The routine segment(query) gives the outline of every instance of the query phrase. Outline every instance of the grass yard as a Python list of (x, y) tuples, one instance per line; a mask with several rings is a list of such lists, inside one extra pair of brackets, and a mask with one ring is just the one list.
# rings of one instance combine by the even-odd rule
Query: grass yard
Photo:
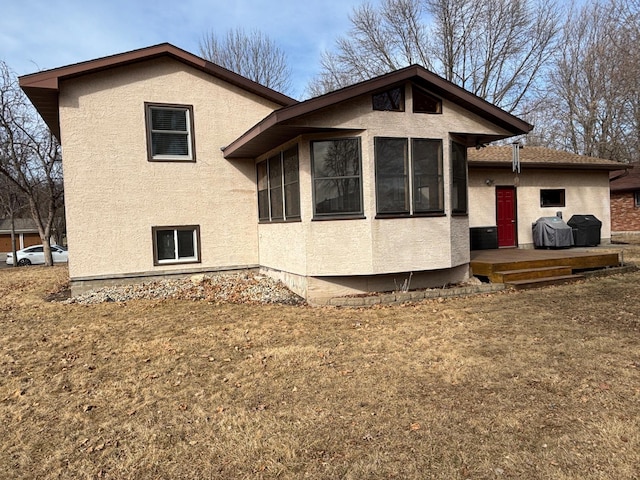
[[(212, 304), (202, 301), (137, 301), (84, 305), (49, 302), (44, 298), (68, 280), (65, 266), (0, 270), (0, 479), (388, 479), (640, 479), (640, 272), (535, 290), (434, 301), (402, 306), (354, 309)], [(639, 259), (639, 247), (629, 247), (625, 259)]]

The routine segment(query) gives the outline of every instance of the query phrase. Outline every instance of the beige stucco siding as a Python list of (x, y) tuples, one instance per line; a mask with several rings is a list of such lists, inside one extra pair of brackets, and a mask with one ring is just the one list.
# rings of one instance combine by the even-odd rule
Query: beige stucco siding
[[(611, 226), (609, 199), (609, 183), (607, 171), (545, 170), (524, 168), (517, 177), (509, 168), (501, 169), (491, 169), (477, 168), (469, 170), (469, 196), (470, 200), (469, 221), (471, 227), (496, 226), (496, 207), (495, 190), (496, 186), (513, 186), (517, 184), (516, 192), (517, 202), (517, 224), (518, 244), (522, 246), (531, 246), (533, 242), (531, 225), (540, 217), (555, 216), (557, 211), (562, 212), (563, 220), (568, 221), (574, 214), (588, 214), (596, 216), (602, 223), (601, 237), (605, 243), (611, 236)], [(565, 207), (540, 207), (540, 189), (565, 189)], [(493, 181), (488, 187), (486, 180)]]
[[(299, 138), (301, 222), (286, 224), (260, 224), (260, 265), (273, 269), (308, 276), (339, 276), (370, 275), (399, 272), (448, 269), (469, 263), (469, 235), (467, 216), (452, 217), (450, 197), (450, 132), (501, 134), (505, 132), (481, 118), (445, 101), (442, 114), (413, 114), (411, 106), (411, 88), (406, 89), (406, 112), (388, 112), (372, 111), (370, 95), (295, 120), (297, 125), (357, 129), (361, 130), (345, 136), (356, 136), (361, 140), (363, 202), (364, 218), (345, 220), (313, 220), (311, 161), (309, 149), (310, 140), (337, 137), (332, 135)], [(445, 216), (404, 218), (376, 219), (374, 140), (378, 136), (443, 139)]]
[[(225, 161), (220, 150), (274, 109), (276, 105), (176, 61), (161, 59), (64, 82), (61, 86), (60, 103), (61, 134), (64, 151), (65, 195), (71, 278), (76, 278), (181, 269), (186, 265), (154, 267), (151, 226), (200, 225), (202, 263), (191, 266), (203, 268), (258, 264), (258, 247), (255, 181), (255, 167), (248, 163)], [(193, 105), (196, 162), (147, 162), (144, 101)]]

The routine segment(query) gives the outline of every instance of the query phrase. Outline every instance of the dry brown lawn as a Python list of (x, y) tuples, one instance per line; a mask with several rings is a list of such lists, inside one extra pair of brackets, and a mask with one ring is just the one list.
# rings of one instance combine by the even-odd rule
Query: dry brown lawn
[[(426, 302), (402, 306), (354, 309), (237, 305), (182, 301), (136, 301), (88, 306), (44, 301), (47, 294), (66, 282), (65, 267), (0, 270), (0, 479), (123, 479), (429, 479), (640, 479), (640, 304), (638, 300), (639, 272), (542, 289)], [(627, 259), (638, 258), (638, 247), (628, 247)]]

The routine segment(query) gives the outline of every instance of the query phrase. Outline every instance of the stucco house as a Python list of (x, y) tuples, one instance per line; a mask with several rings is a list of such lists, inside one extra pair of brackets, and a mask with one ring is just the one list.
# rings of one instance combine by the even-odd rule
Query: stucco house
[(515, 172), (513, 168), (513, 147), (509, 146), (493, 146), (468, 150), (469, 180), (469, 223), (473, 235), (476, 231), (494, 235), (497, 247), (533, 248), (532, 223), (541, 217), (555, 216), (559, 211), (564, 221), (569, 221), (573, 215), (592, 215), (602, 222), (601, 233), (601, 244), (611, 243), (611, 217), (609, 199), (609, 173), (622, 167), (619, 162), (578, 155), (572, 153), (540, 147), (524, 146), (518, 149), (520, 172)]
[[(371, 291), (393, 290), (411, 273), (413, 287), (431, 287), (466, 280), (470, 271), (467, 148), (527, 133), (533, 126), (416, 65), (300, 103), (171, 45), (155, 46), (20, 77), (21, 86), (63, 146), (68, 244), (71, 250), (69, 270), (73, 293), (109, 282), (122, 283), (171, 275), (256, 269), (284, 281), (292, 290), (314, 303), (323, 303), (333, 296)], [(485, 222), (480, 213), (474, 222)]]
[(611, 172), (610, 177), (611, 226), (613, 233), (620, 234), (640, 234), (640, 162), (633, 162), (635, 163), (625, 164), (626, 169)]

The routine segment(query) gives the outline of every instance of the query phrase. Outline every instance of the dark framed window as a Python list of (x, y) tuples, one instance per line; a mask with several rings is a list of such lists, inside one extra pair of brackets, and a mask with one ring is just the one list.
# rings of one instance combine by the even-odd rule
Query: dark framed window
[(348, 217), (359, 216), (363, 215), (362, 200), (361, 157), (360, 138), (345, 138), (341, 139), (316, 141), (311, 142), (314, 212), (314, 218), (327, 217)]
[(382, 111), (395, 111), (400, 112), (405, 110), (404, 93), (404, 86), (400, 86), (382, 92), (376, 93), (372, 95), (373, 110)]
[(298, 220), (300, 217), (299, 174), (298, 146), (296, 146), (267, 159), (257, 164), (258, 208), (260, 222)]
[(196, 263), (200, 262), (200, 227), (197, 225), (190, 225), (186, 226), (152, 226), (154, 265), (185, 263)]
[(376, 194), (377, 214), (382, 215), (439, 214), (443, 213), (444, 207), (442, 140), (432, 139), (416, 139), (381, 137), (375, 137)]
[(442, 104), (441, 100), (418, 87), (416, 85), (412, 86), (413, 108), (413, 113), (421, 113), (438, 114), (442, 113)]
[(452, 189), (451, 193), (452, 201), (452, 214), (468, 214), (467, 183), (467, 148), (463, 145), (456, 142), (451, 142), (451, 161)]
[(635, 207), (640, 207), (640, 191), (635, 191), (634, 194)]
[(540, 207), (565, 207), (565, 189), (540, 189)]
[(195, 148), (193, 130), (193, 107), (189, 105), (176, 105), (145, 103), (148, 161), (195, 161)]

